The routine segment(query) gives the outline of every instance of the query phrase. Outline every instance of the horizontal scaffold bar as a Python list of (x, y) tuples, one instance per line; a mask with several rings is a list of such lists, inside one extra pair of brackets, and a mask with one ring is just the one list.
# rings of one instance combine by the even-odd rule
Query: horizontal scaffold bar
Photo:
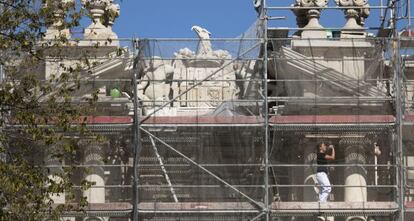
[[(390, 215), (398, 211), (398, 205), (394, 202), (329, 202), (325, 203), (313, 202), (275, 202), (270, 205), (272, 216), (311, 216), (320, 214), (341, 216), (352, 215), (372, 215), (383, 216)], [(140, 214), (162, 214), (167, 215), (178, 214), (182, 215), (201, 214), (237, 214), (244, 213), (249, 214), (260, 213), (260, 211), (250, 203), (246, 202), (194, 202), (178, 203), (156, 202), (149, 202), (147, 203), (139, 203), (138, 208)], [(114, 216), (110, 214), (120, 215), (122, 214), (126, 215), (130, 213), (132, 209), (132, 205), (128, 203), (108, 203), (104, 204), (90, 204), (83, 210), (87, 212), (67, 212), (65, 216), (105, 215)]]

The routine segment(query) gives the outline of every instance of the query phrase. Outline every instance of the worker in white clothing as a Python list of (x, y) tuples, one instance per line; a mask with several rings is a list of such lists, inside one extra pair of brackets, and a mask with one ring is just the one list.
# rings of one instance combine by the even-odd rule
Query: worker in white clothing
[(319, 202), (327, 202), (330, 193), (332, 189), (331, 186), (328, 175), (328, 167), (327, 165), (329, 161), (331, 161), (335, 160), (335, 150), (333, 146), (334, 145), (329, 145), (330, 153), (329, 155), (327, 149), (328, 149), (326, 143), (321, 142), (323, 143), (318, 144), (317, 161), (317, 165), (318, 163), (316, 178), (319, 185)]

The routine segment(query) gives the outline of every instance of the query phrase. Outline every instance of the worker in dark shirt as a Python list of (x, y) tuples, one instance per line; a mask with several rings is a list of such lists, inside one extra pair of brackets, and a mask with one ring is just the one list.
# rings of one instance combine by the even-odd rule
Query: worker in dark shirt
[(317, 160), (317, 165), (318, 163), (316, 178), (319, 185), (320, 186), (319, 191), (319, 202), (327, 202), (329, 195), (331, 191), (331, 186), (328, 175), (328, 169), (327, 165), (329, 161), (331, 161), (335, 160), (335, 150), (332, 144), (329, 147), (331, 150), (329, 155), (327, 149), (328, 149), (326, 143), (320, 143), (318, 145)]

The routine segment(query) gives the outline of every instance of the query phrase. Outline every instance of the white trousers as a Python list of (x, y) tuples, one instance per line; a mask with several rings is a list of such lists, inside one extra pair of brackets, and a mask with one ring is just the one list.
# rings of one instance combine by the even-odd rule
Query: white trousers
[(319, 172), (316, 174), (316, 178), (319, 186), (319, 202), (327, 202), (328, 198), (329, 195), (332, 189), (331, 186), (329, 179), (326, 173), (324, 172)]

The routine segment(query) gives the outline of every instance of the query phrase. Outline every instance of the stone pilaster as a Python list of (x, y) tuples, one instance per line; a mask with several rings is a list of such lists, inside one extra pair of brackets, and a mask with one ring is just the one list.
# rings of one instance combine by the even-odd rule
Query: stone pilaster
[[(353, 165), (346, 167), (344, 173), (345, 181), (345, 185), (350, 187), (345, 187), (344, 192), (344, 202), (367, 202), (367, 183), (366, 179), (367, 175), (367, 170), (363, 167), (358, 165), (367, 164), (366, 150), (366, 146), (372, 142), (368, 139), (362, 138), (348, 138), (340, 141), (340, 148), (345, 150), (345, 163)], [(366, 217), (358, 216), (356, 217), (349, 217), (345, 220), (350, 221), (366, 221)]]
[[(83, 192), (83, 196), (87, 199), (88, 203), (93, 204), (101, 204), (106, 202), (104, 170), (103, 166), (104, 164), (103, 160), (104, 160), (102, 144), (100, 144), (95, 141), (81, 141), (80, 145), (81, 145), (84, 150), (84, 157), (83, 164), (87, 166), (90, 165), (88, 169), (88, 173), (86, 175), (84, 179), (89, 182), (93, 183), (92, 187), (91, 187)], [(105, 217), (96, 217), (92, 216), (84, 219), (84, 221), (105, 221), (108, 219)]]

